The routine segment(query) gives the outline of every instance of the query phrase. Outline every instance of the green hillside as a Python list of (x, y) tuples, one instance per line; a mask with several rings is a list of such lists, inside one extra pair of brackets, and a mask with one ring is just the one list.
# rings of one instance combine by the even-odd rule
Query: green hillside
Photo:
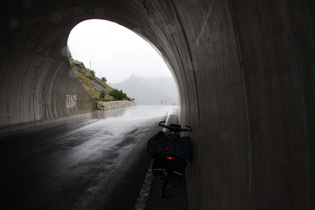
[[(76, 76), (87, 91), (96, 101), (103, 101), (124, 100), (129, 100), (130, 102), (130, 98), (124, 93), (120, 90), (120, 91), (116, 89), (112, 88), (106, 84), (106, 80), (104, 77), (103, 80), (102, 80), (95, 76), (95, 72), (85, 67), (83, 63), (72, 59), (70, 58), (70, 63), (73, 69)], [(100, 98), (100, 93), (103, 91), (105, 94), (105, 98), (103, 99)]]

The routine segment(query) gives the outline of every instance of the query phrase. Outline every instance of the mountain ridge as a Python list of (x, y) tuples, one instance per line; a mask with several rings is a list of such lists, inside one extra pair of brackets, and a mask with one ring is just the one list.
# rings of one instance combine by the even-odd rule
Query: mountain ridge
[(134, 98), (136, 103), (139, 105), (154, 105), (167, 104), (169, 105), (174, 104), (178, 104), (178, 96), (177, 87), (175, 82), (173, 78), (164, 76), (152, 77), (144, 77), (138, 76), (133, 74), (127, 79), (120, 83), (108, 83), (108, 85), (114, 88), (123, 90), (130, 98)]

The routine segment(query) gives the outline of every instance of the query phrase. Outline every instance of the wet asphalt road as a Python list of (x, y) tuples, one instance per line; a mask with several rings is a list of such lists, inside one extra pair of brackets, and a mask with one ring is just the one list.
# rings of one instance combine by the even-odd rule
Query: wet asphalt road
[(146, 144), (148, 139), (160, 130), (157, 125), (160, 120), (164, 120), (170, 107), (166, 106), (139, 106), (131, 108), (97, 112), (92, 115), (94, 116), (61, 121), (57, 123), (25, 129), (0, 136), (0, 157), (1, 169), (0, 173), (1, 199), (1, 209), (120, 209), (133, 209), (150, 163), (150, 158), (146, 151)]

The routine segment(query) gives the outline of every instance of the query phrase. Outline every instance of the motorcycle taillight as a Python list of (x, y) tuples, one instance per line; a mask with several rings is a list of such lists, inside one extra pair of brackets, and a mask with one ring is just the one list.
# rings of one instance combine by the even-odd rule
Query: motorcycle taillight
[(170, 156), (166, 156), (166, 159), (170, 160), (174, 160), (174, 157)]

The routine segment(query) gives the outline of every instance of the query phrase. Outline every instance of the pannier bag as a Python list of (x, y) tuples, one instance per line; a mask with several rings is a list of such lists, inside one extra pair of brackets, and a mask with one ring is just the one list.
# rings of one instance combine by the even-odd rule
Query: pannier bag
[(160, 154), (175, 156), (189, 161), (190, 163), (193, 159), (192, 148), (192, 142), (189, 136), (179, 137), (172, 137), (172, 139), (168, 136), (162, 131), (160, 131), (154, 136), (148, 140), (147, 149), (147, 150), (151, 155), (153, 159), (155, 155), (155, 154), (159, 153)]
[[(153, 158), (153, 162), (152, 167), (153, 176), (162, 176), (163, 174), (164, 169), (165, 165), (167, 159), (166, 158), (167, 155), (158, 153), (156, 153)], [(185, 172), (185, 169), (187, 165), (187, 163), (185, 159), (178, 157), (174, 157), (174, 161), (172, 165), (172, 173), (173, 177), (178, 179), (182, 178)]]
[(181, 179), (183, 176), (185, 172), (185, 169), (187, 165), (187, 161), (185, 159), (177, 157), (176, 158), (175, 156), (174, 161), (172, 169), (172, 175), (174, 178)]
[(157, 154), (153, 157), (153, 161), (152, 168), (153, 176), (162, 176), (163, 174), (164, 168), (166, 161), (166, 156), (163, 154)]

